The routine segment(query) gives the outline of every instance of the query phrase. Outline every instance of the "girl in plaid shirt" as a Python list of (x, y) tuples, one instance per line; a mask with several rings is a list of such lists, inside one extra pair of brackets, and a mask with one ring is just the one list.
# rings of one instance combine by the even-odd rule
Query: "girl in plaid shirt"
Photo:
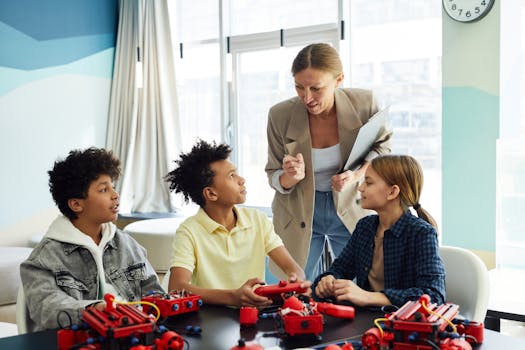
[[(439, 255), (436, 223), (429, 213), (423, 209), (419, 203), (423, 182), (423, 172), (417, 161), (412, 157), (404, 155), (384, 155), (373, 159), (366, 173), (364, 182), (359, 186), (362, 208), (375, 210), (378, 215), (370, 215), (360, 220), (348, 243), (328, 271), (317, 277), (313, 284), (314, 296), (318, 298), (331, 298), (337, 301), (347, 301), (358, 306), (402, 305), (409, 300), (416, 300), (423, 294), (428, 294), (434, 303), (443, 304), (445, 299), (445, 273), (443, 263)], [(410, 212), (410, 206), (416, 211), (417, 217)]]

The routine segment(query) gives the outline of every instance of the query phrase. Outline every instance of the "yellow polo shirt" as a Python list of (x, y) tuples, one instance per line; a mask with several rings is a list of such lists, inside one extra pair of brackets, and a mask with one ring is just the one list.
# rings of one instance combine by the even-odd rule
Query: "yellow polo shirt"
[(223, 289), (237, 289), (249, 279), (256, 277), (264, 279), (265, 273), (265, 258), (269, 252), (278, 247), (283, 245), (281, 238), (275, 233), (272, 223), (263, 212), (250, 208), (234, 208), (237, 215), (237, 224), (230, 232), (223, 226), (211, 219), (202, 208), (193, 216), (184, 221), (177, 230), (173, 243), (173, 254), (171, 260), (171, 266), (184, 268), (192, 272), (191, 284), (204, 288)]

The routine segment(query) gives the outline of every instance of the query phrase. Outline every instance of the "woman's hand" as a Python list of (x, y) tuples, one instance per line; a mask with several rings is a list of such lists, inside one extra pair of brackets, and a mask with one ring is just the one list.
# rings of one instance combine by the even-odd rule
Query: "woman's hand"
[(333, 190), (338, 192), (342, 192), (346, 185), (358, 182), (362, 178), (364, 177), (367, 169), (370, 163), (369, 161), (364, 161), (360, 168), (354, 171), (348, 170), (342, 173), (332, 176), (331, 181)]
[(286, 189), (288, 189), (292, 187), (300, 181), (304, 179), (305, 175), (305, 165), (303, 157), (301, 153), (298, 153), (295, 157), (288, 155), (284, 155), (283, 161), (282, 168), (284, 172), (281, 176), (280, 179), (281, 186)]
[(334, 175), (331, 179), (332, 189), (337, 192), (342, 192), (346, 185), (352, 183), (356, 182), (358, 179), (356, 172), (350, 171), (352, 170), (348, 170), (344, 172), (339, 174)]
[(334, 295), (334, 283), (335, 279), (333, 275), (327, 275), (322, 278), (317, 285), (315, 289), (315, 293), (318, 297), (322, 298), (326, 298), (330, 297)]

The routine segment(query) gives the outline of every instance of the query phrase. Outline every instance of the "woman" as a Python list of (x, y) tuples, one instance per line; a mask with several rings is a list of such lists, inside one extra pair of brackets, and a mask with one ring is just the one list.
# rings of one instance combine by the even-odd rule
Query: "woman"
[[(428, 294), (434, 303), (441, 304), (445, 303), (445, 270), (440, 257), (436, 223), (427, 211), (422, 208), (419, 202), (423, 184), (423, 172), (417, 161), (413, 157), (402, 155), (387, 155), (374, 158), (366, 172), (365, 180), (360, 186), (362, 207), (376, 211), (378, 215), (371, 215), (360, 220), (348, 244), (326, 273), (319, 276), (315, 281), (313, 288), (316, 298), (332, 298), (338, 301), (347, 301), (359, 306), (381, 306), (390, 304), (401, 306), (410, 300), (417, 300), (422, 294)], [(413, 216), (408, 207), (413, 207), (419, 217)]]
[[(344, 78), (341, 61), (336, 50), (327, 44), (312, 44), (302, 49), (294, 59), (292, 71), (298, 96), (277, 104), (270, 109), (267, 129), (268, 143), (268, 161), (265, 168), (270, 184), (276, 191), (272, 206), (275, 229), (294, 258), (305, 270), (308, 280), (318, 275), (321, 255), (326, 240), (328, 240), (335, 256), (339, 255), (359, 219), (369, 213), (358, 205), (357, 190), (359, 180), (364, 174), (370, 160), (380, 154), (389, 152), (390, 131), (384, 129), (358, 170), (340, 172), (349, 156), (359, 128), (379, 110), (370, 91), (359, 89), (339, 89)], [(272, 272), (278, 271), (272, 267)]]

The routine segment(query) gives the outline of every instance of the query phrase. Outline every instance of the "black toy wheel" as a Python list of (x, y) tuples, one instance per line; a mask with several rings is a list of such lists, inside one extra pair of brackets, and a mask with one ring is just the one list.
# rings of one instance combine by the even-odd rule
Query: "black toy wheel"
[(277, 331), (280, 335), (285, 335), (284, 324), (284, 322), (281, 316), (282, 315), (276, 315), (275, 319), (275, 323)]

